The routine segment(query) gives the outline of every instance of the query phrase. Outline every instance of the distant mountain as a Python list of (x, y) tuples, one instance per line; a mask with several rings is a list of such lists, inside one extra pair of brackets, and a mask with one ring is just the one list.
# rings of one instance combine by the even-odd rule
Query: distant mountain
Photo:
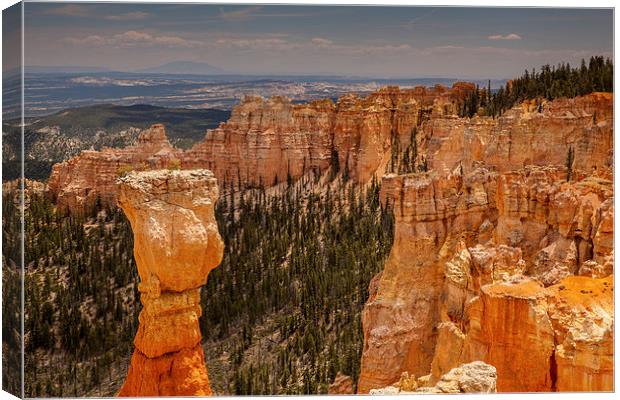
[(208, 75), (212, 75), (225, 74), (226, 72), (219, 68), (206, 63), (187, 61), (177, 61), (175, 62), (171, 62), (157, 67), (145, 68), (134, 72), (147, 73), (176, 74)]

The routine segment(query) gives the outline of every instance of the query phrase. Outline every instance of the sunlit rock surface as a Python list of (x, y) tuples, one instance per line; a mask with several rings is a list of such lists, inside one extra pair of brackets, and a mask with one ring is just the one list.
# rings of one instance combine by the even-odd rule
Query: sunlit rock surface
[(119, 180), (119, 204), (129, 219), (134, 235), (134, 254), (141, 281), (138, 287), (143, 307), (139, 317), (139, 327), (134, 341), (135, 347), (126, 381), (119, 392), (119, 396), (183, 396), (212, 394), (205, 363), (198, 320), (201, 314), (200, 301), (200, 287), (206, 283), (209, 272), (219, 264), (223, 255), (223, 243), (220, 237), (214, 215), (214, 205), (218, 196), (217, 182), (212, 173), (206, 170), (169, 171), (164, 170), (130, 173)]

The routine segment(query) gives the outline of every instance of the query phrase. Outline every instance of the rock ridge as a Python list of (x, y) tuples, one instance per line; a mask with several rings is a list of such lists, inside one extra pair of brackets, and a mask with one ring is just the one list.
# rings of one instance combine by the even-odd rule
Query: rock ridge
[(329, 99), (294, 105), (289, 99), (277, 96), (266, 100), (257, 96), (245, 96), (233, 110), (230, 119), (216, 128), (207, 131), (204, 141), (185, 151), (172, 147), (166, 139), (164, 125), (156, 124), (141, 133), (136, 145), (123, 149), (104, 149), (100, 152), (87, 151), (67, 161), (54, 165), (49, 182), (49, 191), (59, 204), (75, 210), (99, 198), (113, 204), (116, 196), (114, 182), (118, 176), (128, 171), (167, 168), (195, 169), (206, 168), (213, 171), (223, 188), (245, 186), (254, 187), (271, 185), (290, 179), (296, 179), (309, 172), (320, 174), (334, 166), (342, 170), (347, 169), (352, 179), (362, 182), (382, 173), (389, 158), (392, 138), (398, 136), (405, 145), (409, 143), (413, 127), (419, 126), (430, 117), (455, 114), (460, 101), (475, 88), (472, 84), (456, 83), (450, 89), (439, 85), (432, 88), (401, 89), (390, 85), (362, 99), (355, 95), (345, 95), (335, 103)]
[[(157, 124), (141, 133), (136, 145), (123, 149), (105, 149), (99, 152), (87, 151), (54, 167), (49, 181), (49, 193), (62, 205), (74, 210), (100, 199), (113, 204), (116, 196), (114, 180), (129, 170), (206, 168), (213, 171), (222, 188), (269, 186), (310, 173), (321, 174), (331, 168), (346, 172), (351, 179), (363, 183), (399, 168), (434, 170), (443, 174), (459, 169), (467, 173), (482, 165), (500, 172), (522, 168), (528, 165), (564, 165), (570, 148), (574, 153), (574, 168), (590, 173), (594, 169), (611, 165), (613, 158), (613, 96), (608, 93), (595, 93), (581, 97), (546, 101), (539, 106), (528, 100), (496, 118), (486, 117), (458, 118), (459, 103), (476, 87), (465, 83), (456, 83), (449, 89), (444, 87), (404, 89), (389, 86), (362, 98), (352, 94), (343, 96), (335, 103), (328, 99), (296, 104), (285, 98), (275, 97), (267, 100), (256, 96), (247, 96), (233, 109), (230, 119), (206, 133), (204, 141), (185, 151), (172, 147), (166, 139), (163, 125)], [(409, 165), (403, 165), (403, 152), (414, 149)]]

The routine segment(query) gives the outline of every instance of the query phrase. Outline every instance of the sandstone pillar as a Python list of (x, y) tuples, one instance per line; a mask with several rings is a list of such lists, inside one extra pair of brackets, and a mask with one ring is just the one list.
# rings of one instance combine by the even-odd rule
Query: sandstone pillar
[(206, 369), (198, 320), (201, 314), (200, 301), (200, 287), (206, 283), (208, 273), (220, 263), (223, 255), (223, 243), (217, 229), (214, 212), (214, 205), (218, 196), (217, 181), (209, 170), (191, 170), (177, 171), (160, 170), (131, 173), (118, 180), (119, 190), (119, 204), (126, 214), (131, 224), (134, 236), (134, 255), (140, 277), (139, 289), (143, 308), (139, 317), (139, 326), (134, 342), (135, 348), (126, 380), (118, 396), (175, 396), (208, 395), (212, 394)]

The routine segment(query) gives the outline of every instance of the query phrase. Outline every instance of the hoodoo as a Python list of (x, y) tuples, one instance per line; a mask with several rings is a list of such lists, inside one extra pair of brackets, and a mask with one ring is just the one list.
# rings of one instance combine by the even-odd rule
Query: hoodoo
[(219, 234), (214, 214), (214, 205), (218, 197), (217, 181), (209, 170), (191, 170), (179, 171), (158, 170), (130, 173), (119, 180), (119, 204), (126, 214), (131, 224), (134, 236), (134, 254), (141, 281), (138, 286), (143, 307), (139, 317), (139, 326), (134, 342), (135, 348), (126, 380), (118, 396), (183, 396), (212, 394), (205, 363), (198, 320), (201, 314), (200, 301), (201, 286), (205, 284), (210, 271), (220, 263), (223, 255), (223, 243)]

